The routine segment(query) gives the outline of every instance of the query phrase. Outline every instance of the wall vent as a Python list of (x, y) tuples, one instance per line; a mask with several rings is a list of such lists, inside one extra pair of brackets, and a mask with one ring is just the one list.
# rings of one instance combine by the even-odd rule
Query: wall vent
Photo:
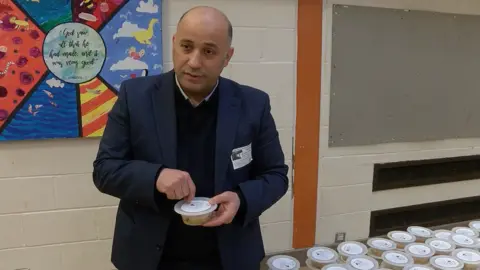
[(480, 154), (473, 156), (464, 156), (460, 157), (410, 161), (396, 162), (392, 163), (374, 164), (373, 186), (372, 191), (378, 191), (428, 185), (452, 182), (456, 182), (476, 179), (480, 179)]
[(480, 218), (480, 196), (471, 197), (445, 201), (389, 209), (372, 211), (370, 221), (370, 228), (369, 237), (384, 235), (393, 230), (406, 230), (408, 226), (417, 225), (417, 226), (432, 227), (448, 224), (468, 221)]

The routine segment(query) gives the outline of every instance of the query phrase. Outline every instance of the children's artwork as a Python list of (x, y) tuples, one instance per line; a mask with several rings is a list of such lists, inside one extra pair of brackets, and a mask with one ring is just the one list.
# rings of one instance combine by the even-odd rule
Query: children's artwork
[(121, 82), (129, 78), (159, 74), (163, 72), (161, 16), (161, 0), (0, 0), (0, 140), (21, 140), (55, 138), (97, 137), (102, 135), (108, 118), (108, 114), (116, 100)]

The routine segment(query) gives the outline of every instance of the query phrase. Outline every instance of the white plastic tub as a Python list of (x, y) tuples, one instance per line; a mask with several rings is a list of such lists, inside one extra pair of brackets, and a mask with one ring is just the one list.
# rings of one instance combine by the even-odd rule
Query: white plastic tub
[(367, 245), (369, 248), (368, 255), (376, 257), (381, 257), (383, 253), (383, 252), (396, 249), (397, 247), (396, 243), (393, 241), (388, 239), (380, 238), (372, 238), (367, 240)]
[(382, 262), (380, 267), (395, 270), (401, 270), (406, 266), (414, 264), (414, 260), (413, 260), (412, 256), (404, 252), (395, 250), (396, 251), (387, 251), (383, 253), (382, 258)]
[(199, 226), (207, 222), (212, 218), (213, 214), (217, 207), (217, 205), (212, 205), (208, 203), (209, 199), (204, 197), (195, 197), (191, 202), (187, 202), (183, 200), (176, 203), (174, 207), (174, 211), (182, 216), (182, 220), (186, 225), (195, 226)]
[(299, 270), (300, 268), (300, 264), (298, 260), (293, 257), (285, 255), (277, 255), (272, 257), (267, 260), (267, 264), (269, 268), (269, 270)]
[(433, 268), (427, 265), (424, 265), (415, 264), (411, 265), (408, 265), (403, 268), (403, 270), (433, 270)]
[(407, 228), (407, 232), (415, 236), (417, 242), (420, 242), (424, 243), (428, 238), (432, 238), (433, 236), (433, 231), (430, 229), (424, 227), (418, 226), (410, 226)]
[(378, 261), (368, 256), (362, 255), (358, 256), (353, 256), (349, 257), (346, 264), (350, 269), (357, 270), (373, 270), (378, 269), (379, 265)]
[(431, 239), (427, 239), (426, 244), (435, 250), (435, 255), (449, 255), (456, 249), (456, 245), (450, 241), (445, 239), (435, 238), (429, 238)]
[(324, 267), (320, 269), (323, 270), (352, 270), (350, 269), (344, 264), (330, 264), (325, 266)]
[(388, 238), (396, 243), (397, 247), (397, 249), (404, 249), (405, 246), (416, 241), (416, 237), (413, 235), (407, 232), (403, 231), (392, 231), (387, 234), (387, 236)]
[(456, 250), (452, 252), (452, 257), (453, 257), (459, 260), (464, 263), (464, 269), (469, 270), (471, 270), (480, 269), (480, 252), (476, 250), (470, 249), (462, 248), (460, 249), (456, 249)]
[(334, 264), (338, 262), (339, 255), (336, 251), (330, 248), (324, 247), (312, 247), (314, 248), (310, 248), (307, 252), (307, 265), (310, 265), (318, 269), (320, 269), (327, 265), (332, 264)]
[(474, 249), (476, 248), (478, 244), (477, 239), (463, 234), (453, 233), (451, 234), (449, 240), (455, 244), (457, 248), (470, 248)]
[(459, 234), (461, 234), (469, 236), (473, 238), (478, 238), (479, 236), (479, 232), (476, 230), (469, 227), (454, 227), (452, 230), (452, 232)]
[(430, 264), (434, 269), (439, 270), (459, 270), (463, 269), (464, 265), (464, 263), (459, 260), (454, 258), (455, 257), (444, 255), (438, 255), (431, 258), (430, 259)]
[(453, 234), (453, 232), (448, 230), (443, 229), (439, 229), (434, 231), (434, 238), (436, 238), (448, 240), (450, 239), (451, 234)]
[(340, 243), (337, 248), (337, 250), (340, 256), (340, 262), (345, 263), (349, 257), (354, 256), (366, 255), (368, 251), (368, 250), (365, 244), (355, 241), (347, 241)]
[(478, 232), (480, 232), (480, 220), (476, 220), (469, 222), (469, 228), (471, 228), (477, 231)]
[(411, 255), (413, 259), (415, 264), (428, 264), (431, 257), (435, 255), (435, 250), (426, 244), (422, 243), (411, 243), (405, 247), (405, 253)]

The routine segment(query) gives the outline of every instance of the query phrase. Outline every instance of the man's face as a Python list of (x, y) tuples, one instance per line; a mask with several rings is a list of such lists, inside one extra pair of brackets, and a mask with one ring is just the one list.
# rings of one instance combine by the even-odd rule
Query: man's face
[(214, 86), (224, 67), (226, 67), (233, 54), (233, 49), (230, 45), (227, 28), (223, 24), (225, 23), (212, 19), (210, 20), (202, 19), (201, 24), (199, 20), (185, 18), (177, 27), (177, 32), (173, 38), (173, 63), (180, 85), (187, 91), (199, 94), (209, 92)]

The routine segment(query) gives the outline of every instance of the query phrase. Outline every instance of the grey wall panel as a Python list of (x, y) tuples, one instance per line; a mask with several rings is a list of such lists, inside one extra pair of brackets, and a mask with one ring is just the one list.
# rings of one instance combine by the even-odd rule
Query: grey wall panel
[(408, 11), (382, 8), (347, 6), (334, 6), (333, 15), (331, 87), (330, 95), (329, 143), (330, 147), (367, 145), (391, 142), (415, 142), (456, 138), (480, 137), (480, 16), (452, 14), (444, 14), (421, 11)]

